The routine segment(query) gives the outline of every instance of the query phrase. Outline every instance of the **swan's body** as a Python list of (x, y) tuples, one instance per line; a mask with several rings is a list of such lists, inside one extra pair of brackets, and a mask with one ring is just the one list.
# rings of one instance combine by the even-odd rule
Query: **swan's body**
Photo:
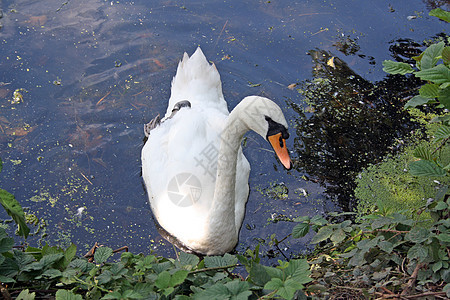
[[(249, 191), (248, 182), (250, 166), (243, 153), (240, 145), (245, 132), (253, 130), (271, 141), (283, 164), (289, 169), (291, 163), (283, 140), (288, 137), (287, 124), (280, 108), (273, 102), (267, 98), (252, 96), (244, 98), (229, 115), (222, 92), (220, 76), (215, 66), (208, 63), (199, 47), (196, 52), (190, 57), (185, 53), (172, 82), (171, 94), (167, 112), (160, 125), (153, 121), (151, 131), (147, 130), (148, 139), (142, 150), (142, 173), (153, 214), (161, 227), (188, 249), (201, 254), (214, 255), (226, 253), (235, 247), (243, 220)], [(179, 103), (187, 104), (180, 107)]]

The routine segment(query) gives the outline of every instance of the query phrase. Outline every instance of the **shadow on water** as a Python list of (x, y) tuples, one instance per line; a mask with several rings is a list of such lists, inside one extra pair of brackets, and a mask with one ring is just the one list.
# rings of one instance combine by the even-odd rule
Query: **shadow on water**
[[(411, 120), (403, 107), (406, 100), (413, 95), (421, 83), (413, 77), (387, 75), (384, 80), (375, 83), (369, 82), (352, 70), (343, 60), (327, 51), (318, 49), (308, 52), (314, 63), (313, 74), (314, 79), (303, 82), (298, 90), (308, 106), (304, 107), (293, 101), (288, 102), (296, 114), (296, 136), (294, 142), (296, 156), (294, 166), (297, 171), (308, 173), (309, 180), (318, 182), (325, 187), (327, 195), (338, 203), (342, 210), (351, 212), (357, 203), (353, 193), (355, 186), (354, 177), (364, 168), (381, 160), (388, 153), (394, 153), (401, 148), (404, 141), (418, 124)], [(419, 54), (423, 46), (411, 40), (403, 39), (392, 43), (390, 50), (395, 60), (412, 63), (411, 57)], [(348, 47), (341, 48), (337, 49), (347, 55)], [(352, 47), (358, 48), (356, 43)]]

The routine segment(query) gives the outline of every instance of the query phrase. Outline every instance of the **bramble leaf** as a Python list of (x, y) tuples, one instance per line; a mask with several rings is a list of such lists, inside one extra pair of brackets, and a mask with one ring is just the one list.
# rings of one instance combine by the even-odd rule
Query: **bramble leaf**
[(413, 227), (405, 236), (405, 239), (410, 241), (414, 243), (421, 243), (428, 239), (428, 238), (430, 234), (429, 230), (428, 230), (424, 228)]
[(16, 300), (34, 300), (35, 298), (35, 292), (31, 293), (30, 294), (28, 289), (25, 289), (24, 291), (23, 289), (17, 297)]
[(321, 227), (315, 236), (311, 239), (311, 243), (314, 244), (318, 243), (327, 239), (332, 235), (333, 231), (334, 228), (330, 226), (323, 226), (325, 227)]
[(73, 292), (68, 290), (61, 289), (56, 292), (56, 300), (82, 300), (82, 297), (83, 296), (74, 294)]
[(207, 268), (222, 267), (238, 264), (238, 259), (234, 256), (228, 253), (223, 256), (206, 256), (204, 259), (205, 265)]
[(97, 248), (94, 254), (94, 258), (97, 263), (100, 264), (104, 263), (108, 258), (112, 255), (113, 251), (111, 248), (107, 247), (101, 247)]
[(247, 299), (253, 293), (249, 290), (249, 286), (248, 282), (239, 280), (233, 280), (233, 281), (226, 283), (225, 286), (228, 290), (231, 295), (230, 299), (243, 299), (241, 300)]
[(427, 258), (428, 254), (427, 248), (424, 246), (420, 244), (415, 244), (409, 249), (407, 253), (407, 257), (410, 259), (417, 259), (420, 261), (422, 261)]
[(299, 223), (293, 228), (292, 232), (292, 236), (293, 238), (297, 238), (304, 237), (309, 231), (309, 227), (310, 227), (308, 223)]
[(10, 250), (11, 250), (14, 245), (14, 238), (4, 237), (0, 239), (0, 253), (6, 252)]

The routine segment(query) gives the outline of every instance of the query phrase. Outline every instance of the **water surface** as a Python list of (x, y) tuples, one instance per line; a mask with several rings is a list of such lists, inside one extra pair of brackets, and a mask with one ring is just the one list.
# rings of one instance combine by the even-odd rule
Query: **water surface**
[[(329, 1), (207, 1), (48, 1), (0, 1), (3, 16), (0, 20), (0, 155), (5, 165), (0, 177), (1, 187), (13, 193), (23, 206), (47, 223), (45, 241), (66, 245), (72, 240), (84, 252), (96, 242), (115, 248), (126, 245), (134, 252), (155, 251), (159, 254), (174, 256), (174, 250), (156, 231), (140, 175), (140, 153), (143, 142), (143, 125), (159, 113), (165, 113), (172, 78), (183, 52), (192, 53), (200, 45), (209, 60), (215, 63), (222, 77), (224, 94), (231, 110), (245, 95), (256, 94), (274, 99), (283, 109), (291, 128), (291, 137), (288, 141), (296, 166), (295, 170), (285, 171), (270, 150), (268, 143), (252, 132), (248, 135), (244, 150), (252, 166), (250, 179), (251, 193), (237, 251), (241, 252), (263, 240), (268, 241), (274, 232), (279, 240), (291, 232), (292, 223), (272, 221), (289, 217), (320, 214), (341, 208), (347, 197), (333, 180), (343, 162), (352, 165), (353, 161), (339, 156), (356, 145), (342, 140), (341, 149), (326, 159), (329, 153), (320, 150), (329, 144), (323, 134), (331, 122), (310, 107), (296, 89), (317, 76), (318, 57), (311, 55), (317, 53), (340, 59), (350, 71), (369, 84), (385, 79), (381, 63), (392, 56), (390, 49), (399, 38), (420, 42), (448, 30), (448, 25), (428, 15), (429, 10), (436, 6), (435, 1)], [(305, 248), (307, 240), (287, 240), (278, 247), (286, 256)], [(303, 130), (310, 120), (325, 120), (321, 130)], [(23, 102), (13, 103), (13, 94), (16, 90), (23, 95)], [(30, 243), (38, 243), (41, 234), (29, 238)], [(262, 250), (272, 249), (266, 242)], [(359, 127), (367, 125), (359, 119)], [(328, 163), (340, 160), (337, 166)], [(312, 150), (305, 156), (304, 148)], [(331, 138), (341, 135), (338, 130)], [(350, 171), (358, 171), (358, 165)]]

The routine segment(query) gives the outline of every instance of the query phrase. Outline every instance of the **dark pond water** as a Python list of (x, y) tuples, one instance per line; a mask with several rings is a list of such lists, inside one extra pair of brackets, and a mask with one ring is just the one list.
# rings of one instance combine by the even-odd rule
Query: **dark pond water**
[[(102, 1), (98, 0), (62, 1), (0, 1), (2, 12), (0, 36), (0, 156), (4, 163), (0, 186), (14, 194), (21, 204), (47, 223), (45, 240), (39, 240), (42, 232), (29, 238), (30, 244), (46, 241), (66, 246), (71, 240), (84, 251), (97, 242), (114, 248), (126, 245), (134, 252), (155, 251), (159, 254), (173, 256), (173, 247), (162, 239), (156, 231), (140, 175), (140, 153), (143, 142), (143, 124), (166, 109), (171, 79), (184, 50), (190, 54), (200, 45), (208, 59), (215, 63), (222, 77), (224, 94), (230, 110), (244, 97), (250, 94), (263, 95), (275, 100), (283, 109), (290, 125), (291, 137), (288, 141), (296, 167), (288, 173), (277, 162), (267, 143), (255, 134), (248, 135), (244, 151), (253, 167), (250, 178), (251, 193), (237, 251), (241, 252), (264, 239), (263, 251), (275, 250), (267, 243), (274, 232), (279, 240), (291, 232), (292, 223), (270, 221), (294, 216), (322, 214), (331, 210), (348, 209), (350, 198), (348, 192), (351, 178), (363, 165), (376, 160), (411, 128), (403, 125), (402, 114), (388, 97), (390, 85), (377, 83), (385, 78), (381, 64), (383, 60), (392, 58), (396, 46), (406, 42), (405, 48), (420, 49), (418, 43), (449, 30), (448, 25), (428, 15), (429, 10), (443, 4), (438, 1), (254, 1)], [(287, 239), (274, 254), (297, 252), (306, 248), (307, 239), (297, 240)], [(307, 84), (315, 78), (327, 78), (330, 84), (319, 89)], [(23, 101), (13, 101), (15, 91), (23, 96)], [(331, 57), (336, 67), (329, 67)], [(2, 210), (0, 218), (7, 218)], [(305, 103), (308, 98), (316, 103)]]

